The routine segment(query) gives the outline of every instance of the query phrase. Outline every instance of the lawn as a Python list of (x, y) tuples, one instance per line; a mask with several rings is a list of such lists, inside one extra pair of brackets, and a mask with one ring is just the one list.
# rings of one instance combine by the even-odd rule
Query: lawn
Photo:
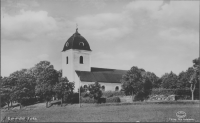
[(34, 105), (24, 108), (20, 110), (16, 109), (17, 110), (4, 111), (0, 113), (2, 113), (2, 117), (8, 116), (13, 117), (21, 117), (19, 116), (26, 117), (36, 117), (38, 122), (51, 122), (55, 121), (60, 122), (133, 122), (137, 121), (144, 122), (148, 121), (149, 122), (169, 122), (171, 117), (171, 119), (178, 119), (176, 115), (177, 111), (183, 111), (186, 113), (186, 117), (183, 119), (194, 119), (193, 122), (196, 121), (194, 122), (200, 121), (200, 110), (199, 103), (190, 103), (192, 102), (181, 103), (177, 101), (176, 103), (157, 103), (159, 104), (153, 103), (141, 103), (125, 104), (121, 105), (117, 104), (99, 104), (101, 105), (93, 104), (83, 104), (81, 108), (80, 108), (78, 104), (64, 106), (64, 107), (57, 106), (53, 106), (49, 108), (45, 108), (45, 104), (40, 104), (40, 106), (36, 105)]

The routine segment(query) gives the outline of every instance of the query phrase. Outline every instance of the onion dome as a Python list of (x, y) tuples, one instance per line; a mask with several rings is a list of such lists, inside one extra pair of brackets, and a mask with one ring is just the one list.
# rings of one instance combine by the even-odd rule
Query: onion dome
[(65, 44), (62, 52), (67, 51), (65, 50), (73, 49), (82, 50), (91, 51), (89, 44), (86, 39), (82, 36), (80, 35), (82, 34), (78, 33), (78, 28), (77, 28), (75, 33), (67, 40)]

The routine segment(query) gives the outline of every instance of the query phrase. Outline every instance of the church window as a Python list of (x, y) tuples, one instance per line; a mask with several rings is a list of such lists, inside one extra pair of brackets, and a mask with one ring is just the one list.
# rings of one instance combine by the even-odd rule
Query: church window
[(80, 56), (80, 64), (83, 64), (83, 56)]
[(68, 57), (66, 57), (66, 64), (68, 64)]
[(102, 86), (102, 91), (105, 91), (105, 86)]
[(84, 46), (84, 43), (82, 42), (79, 43), (80, 46)]
[(86, 89), (87, 89), (87, 85), (82, 86)]
[(119, 87), (117, 86), (116, 85), (115, 91), (119, 91)]

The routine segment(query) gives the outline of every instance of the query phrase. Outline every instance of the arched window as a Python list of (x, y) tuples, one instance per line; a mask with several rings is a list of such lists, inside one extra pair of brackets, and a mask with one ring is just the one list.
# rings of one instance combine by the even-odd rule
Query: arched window
[(84, 43), (82, 42), (79, 43), (80, 46), (84, 46)]
[(83, 56), (80, 56), (80, 64), (83, 64)]
[(86, 89), (87, 89), (87, 85), (82, 86)]
[(117, 86), (116, 85), (115, 91), (119, 91), (119, 87)]
[(66, 64), (68, 64), (68, 57), (66, 57)]
[(105, 86), (100, 87), (102, 88), (102, 91), (105, 91)]

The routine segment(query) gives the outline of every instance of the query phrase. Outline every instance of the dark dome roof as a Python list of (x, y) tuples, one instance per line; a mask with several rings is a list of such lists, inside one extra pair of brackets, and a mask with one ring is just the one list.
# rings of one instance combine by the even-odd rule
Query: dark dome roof
[(76, 31), (66, 42), (64, 46), (63, 51), (70, 50), (68, 49), (73, 49), (84, 50), (91, 51), (89, 44), (85, 38), (78, 33), (78, 29), (76, 29)]

